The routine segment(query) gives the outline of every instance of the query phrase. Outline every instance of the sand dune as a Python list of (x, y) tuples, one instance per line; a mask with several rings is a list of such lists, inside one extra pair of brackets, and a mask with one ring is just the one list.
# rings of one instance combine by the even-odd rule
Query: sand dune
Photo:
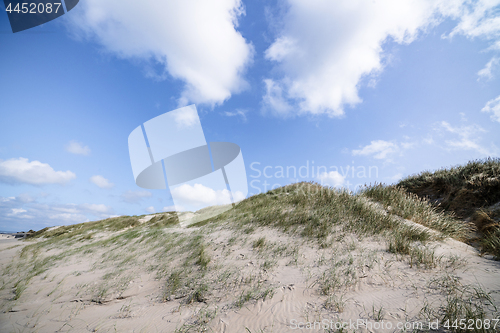
[[(144, 217), (120, 217), (41, 232), (25, 240), (16, 240), (3, 236), (0, 241), (0, 332), (308, 332), (376, 332), (427, 331), (437, 322), (437, 331), (445, 331), (446, 319), (470, 319), (482, 324), (489, 320), (491, 332), (500, 331), (500, 262), (479, 253), (476, 249), (427, 226), (415, 223), (412, 218), (404, 219), (363, 197), (356, 197), (329, 189), (325, 192), (291, 194), (274, 192), (242, 201), (237, 207), (215, 218), (193, 224), (183, 224), (171, 213), (154, 214)], [(442, 220), (426, 222), (460, 237), (462, 228), (450, 228), (450, 220), (430, 210), (424, 210), (425, 216)]]
[[(134, 277), (126, 281), (121, 291), (106, 296), (100, 300), (95, 298), (96, 292), (93, 288), (105, 275), (106, 269), (95, 267), (101, 257), (99, 251), (90, 256), (78, 256), (48, 269), (46, 273), (33, 278), (18, 300), (9, 300), (13, 291), (6, 287), (1, 291), (3, 313), (0, 314), (0, 332), (113, 332), (157, 332), (196, 331), (202, 327), (214, 332), (307, 332), (324, 330), (292, 329), (303, 323), (331, 323), (367, 320), (373, 324), (391, 322), (395, 328), (398, 323), (422, 321), (421, 309), (427, 304), (438, 307), (444, 296), (437, 281), (453, 279), (463, 286), (471, 285), (478, 286), (491, 295), (494, 304), (500, 304), (500, 266), (498, 262), (479, 257), (476, 250), (462, 243), (451, 240), (429, 245), (436, 247), (436, 254), (443, 257), (442, 263), (431, 269), (412, 267), (404, 260), (386, 252), (384, 246), (375, 239), (359, 241), (353, 236), (349, 240), (341, 242), (333, 249), (320, 249), (309, 243), (301, 244), (296, 263), (290, 264), (290, 258), (279, 259), (277, 265), (260, 277), (265, 285), (273, 288), (274, 295), (237, 307), (227, 301), (228, 297), (213, 296), (209, 301), (184, 304), (184, 298), (163, 301), (160, 294), (165, 284), (154, 275), (137, 268), (128, 272)], [(264, 258), (249, 245), (232, 249), (229, 254), (221, 254), (221, 247), (228, 241), (218, 232), (212, 234), (211, 254), (221, 265), (232, 265), (241, 271), (257, 274)], [(329, 303), (329, 298), (317, 290), (317, 279), (332, 260), (339, 262), (338, 278), (342, 280), (347, 276), (346, 269), (352, 268), (356, 277), (349, 281)], [(2, 271), (18, 257), (20, 250), (28, 243), (3, 237), (0, 243)], [(263, 229), (251, 236), (253, 240), (263, 236), (272, 239), (276, 231)], [(287, 244), (299, 241), (281, 234), (275, 239)], [(227, 290), (235, 297), (244, 289)], [(372, 332), (387, 332), (395, 330), (373, 329)], [(55, 248), (48, 251), (56, 253), (61, 250)], [(355, 331), (366, 331), (362, 326)], [(117, 256), (126, 256), (121, 251)]]

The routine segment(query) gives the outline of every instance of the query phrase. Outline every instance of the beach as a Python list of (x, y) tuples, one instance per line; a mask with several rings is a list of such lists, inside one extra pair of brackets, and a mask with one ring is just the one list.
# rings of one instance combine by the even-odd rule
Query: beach
[[(2, 278), (0, 332), (113, 332), (196, 332), (201, 331), (226, 332), (324, 332), (326, 328), (347, 324), (357, 332), (398, 332), (397, 325), (429, 325), (443, 305), (443, 300), (454, 295), (465, 299), (480, 290), (490, 297), (476, 300), (487, 312), (500, 303), (500, 262), (479, 256), (474, 248), (452, 239), (431, 243), (426, 246), (434, 249), (435, 262), (421, 265), (410, 264), (407, 258), (387, 252), (383, 241), (376, 237), (360, 238), (353, 234), (347, 234), (330, 248), (323, 249), (312, 242), (268, 228), (257, 228), (249, 236), (231, 240), (235, 235), (222, 228), (203, 230), (205, 246), (203, 252), (210, 257), (210, 269), (200, 274), (189, 269), (180, 278), (196, 278), (206, 286), (207, 294), (189, 295), (189, 289), (167, 292), (170, 277), (183, 265), (172, 260), (165, 271), (153, 268), (159, 261), (151, 251), (162, 247), (150, 246), (146, 252), (128, 243), (96, 248), (92, 251), (78, 250), (97, 241), (83, 241), (45, 247), (46, 251), (33, 257), (28, 253), (21, 257), (22, 249), (45, 240), (16, 240), (2, 234), (0, 242)], [(6, 285), (9, 274), (15, 270), (31, 275), (36, 259), (54, 261), (40, 274), (32, 277), (16, 299), (16, 289)], [(198, 236), (203, 228), (173, 228), (164, 232), (160, 237), (176, 239)], [(93, 238), (101, 241), (126, 234), (130, 230), (98, 235)], [(489, 313), (489, 319), (496, 319), (494, 311)], [(73, 255), (60, 256), (73, 250)], [(439, 321), (441, 329), (445, 322)]]

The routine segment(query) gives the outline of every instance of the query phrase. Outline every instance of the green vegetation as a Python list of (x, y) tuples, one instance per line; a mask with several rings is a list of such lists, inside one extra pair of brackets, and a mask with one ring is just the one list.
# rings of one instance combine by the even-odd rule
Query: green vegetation
[(391, 186), (375, 185), (364, 190), (363, 194), (372, 199), (379, 202), (391, 213), (441, 232), (445, 235), (461, 240), (465, 240), (467, 228), (463, 224), (458, 222), (454, 215), (446, 212), (440, 211), (434, 207), (425, 199), (419, 197), (415, 194), (409, 193), (403, 188)]
[[(89, 239), (98, 232), (121, 231), (141, 225), (140, 219), (145, 216), (122, 216), (93, 222), (89, 222), (66, 226), (62, 226), (55, 228), (45, 228), (27, 236), (30, 238), (44, 238), (59, 241), (66, 239), (75, 239), (82, 240)], [(149, 228), (161, 228), (173, 226), (178, 224), (177, 214), (169, 212), (167, 213), (159, 214), (143, 224)]]
[[(235, 209), (224, 213), (211, 220), (217, 222), (229, 220), (238, 225), (246, 234), (249, 230), (255, 230), (255, 226), (277, 228), (286, 233), (300, 235), (304, 237), (317, 240), (321, 246), (326, 247), (330, 246), (339, 232), (352, 232), (359, 235), (368, 235), (381, 234), (401, 237), (410, 241), (423, 241), (442, 238), (448, 236), (460, 239), (464, 235), (466, 228), (451, 218), (435, 211), (430, 205), (414, 196), (401, 197), (399, 210), (403, 212), (408, 209), (410, 217), (419, 214), (423, 218), (416, 223), (422, 223), (441, 232), (437, 234), (413, 227), (401, 222), (391, 214), (376, 209), (369, 203), (370, 193), (374, 193), (381, 188), (357, 195), (312, 183), (304, 182), (290, 185), (251, 197), (239, 203)], [(415, 209), (420, 209), (423, 213), (419, 212), (415, 213)]]
[(482, 251), (493, 255), (500, 260), (500, 158), (489, 158), (484, 160), (471, 161), (465, 165), (440, 170), (433, 172), (426, 171), (409, 177), (400, 181), (396, 187), (416, 195), (423, 200), (428, 200), (436, 208), (451, 216), (455, 215), (461, 219), (470, 218), (478, 233), (477, 237), (469, 237), (468, 242), (472, 244), (479, 243)]
[[(420, 311), (429, 320), (436, 319), (440, 319), (443, 326), (447, 325), (449, 330), (453, 332), (473, 332), (482, 333), (498, 331), (498, 327), (494, 330), (492, 326), (487, 328), (484, 326), (485, 320), (491, 321), (491, 319), (500, 320), (497, 308), (493, 301), (492, 297), (479, 286), (463, 285), (457, 277), (449, 274), (444, 275), (430, 282), (429, 287), (439, 291), (444, 294), (445, 300), (436, 308), (426, 306)], [(459, 324), (461, 321), (467, 323), (465, 329)], [(496, 314), (493, 318), (488, 316), (488, 313)]]
[[(205, 228), (204, 233), (214, 228), (229, 227), (249, 236), (262, 227), (277, 228), (286, 234), (297, 235), (316, 241), (321, 248), (329, 248), (347, 233), (353, 233), (361, 237), (377, 235), (398, 241), (389, 245), (389, 252), (409, 255), (412, 263), (422, 264), (426, 253), (420, 254), (418, 247), (411, 245), (416, 242), (421, 243), (449, 236), (462, 239), (465, 231), (464, 225), (456, 222), (453, 217), (437, 211), (425, 201), (396, 188), (384, 187), (380, 185), (368, 189), (357, 195), (312, 183), (297, 183), (251, 197), (241, 202), (233, 209), (213, 218), (197, 223), (193, 231), (185, 235), (165, 233), (168, 228), (178, 226), (177, 216), (172, 213), (158, 214), (146, 222), (139, 216), (110, 218), (105, 220), (41, 230), (30, 236), (38, 241), (24, 247), (20, 257), (31, 261), (30, 269), (16, 282), (21, 286), (44, 272), (57, 262), (74, 255), (89, 255), (107, 249), (102, 255), (104, 263), (95, 264), (96, 269), (106, 266), (105, 262), (114, 262), (118, 260), (117, 249), (125, 250), (128, 255), (119, 256), (120, 268), (139, 262), (135, 246), (141, 244), (142, 254), (153, 253), (158, 263), (155, 267), (159, 279), (171, 270), (169, 263), (159, 258), (184, 257), (183, 286), (191, 291), (185, 293), (190, 300), (200, 300), (211, 291), (201, 285), (212, 275), (211, 266), (212, 259), (203, 235), (196, 233), (196, 228)], [(281, 253), (291, 257), (293, 262), (297, 262), (297, 252), (274, 246), (264, 236), (253, 240), (252, 247), (262, 253), (271, 251)], [(81, 245), (56, 255), (39, 256), (42, 252), (71, 245), (76, 241)], [(166, 298), (178, 288), (174, 272), (168, 275), (171, 282), (166, 283)], [(252, 299), (262, 294), (260, 287), (251, 286), (256, 290), (248, 290), (237, 303), (241, 304), (241, 300)], [(408, 218), (435, 230), (434, 232), (403, 223), (397, 216)], [(259, 265), (265, 273), (277, 264), (276, 260), (265, 260)], [(370, 200), (380, 201), (385, 207), (391, 204), (390, 214), (376, 208)], [(103, 300), (109, 288), (103, 288), (96, 299)], [(323, 287), (326, 295), (334, 285)], [(23, 287), (16, 290), (16, 297), (20, 297)], [(233, 237), (230, 246), (237, 245)]]
[[(201, 331), (216, 315), (219, 304), (225, 309), (242, 307), (249, 303), (272, 298), (279, 287), (271, 282), (275, 267), (289, 266), (295, 269), (303, 263), (302, 246), (306, 245), (318, 253), (307, 279), (309, 288), (325, 299), (322, 306), (326, 309), (340, 313), (346, 306), (346, 293), (356, 287), (372, 268), (379, 263), (380, 252), (365, 252), (361, 242), (367, 238), (385, 243), (384, 255), (418, 269), (442, 268), (446, 271), (455, 269), (464, 262), (457, 257), (436, 256), (431, 242), (450, 237), (462, 241), (469, 239), (471, 225), (458, 218), (465, 211), (453, 209), (456, 200), (466, 200), (469, 191), (481, 194), (483, 205), (469, 206), (471, 221), (482, 235), (480, 243), (482, 250), (500, 257), (500, 238), (498, 192), (498, 160), (488, 160), (481, 162), (471, 162), (467, 166), (409, 177), (395, 186), (374, 185), (356, 194), (307, 182), (293, 184), (248, 198), (222, 214), (182, 227), (175, 213), (156, 214), (148, 220), (141, 216), (125, 216), (55, 228), (45, 228), (30, 235), (19, 254), (19, 259), (5, 266), (2, 273), (0, 290), (11, 291), (9, 303), (23, 298), (23, 293), (35, 279), (55, 280), (50, 268), (69, 261), (91, 260), (91, 272), (98, 272), (100, 277), (91, 285), (79, 286), (78, 294), (84, 295), (92, 302), (102, 304), (120, 297), (132, 280), (145, 271), (160, 281), (161, 290), (157, 296), (159, 302), (177, 301), (183, 306), (194, 304), (202, 307), (193, 320), (178, 328), (178, 332)], [(437, 308), (428, 307), (422, 311), (441, 319), (460, 317), (483, 318), (487, 309), (481, 308), (481, 302), (492, 303), (488, 295), (479, 289), (461, 286), (449, 279), (434, 283), (447, 302)], [(376, 320), (384, 320), (384, 309), (373, 307), (370, 316)], [(61, 275), (59, 284), (48, 295), (56, 298), (65, 277)], [(206, 209), (198, 215), (211, 214), (219, 208)], [(9, 306), (0, 302), (0, 310)], [(473, 176), (478, 171), (482, 176)], [(87, 272), (78, 271), (78, 276)]]
[(409, 177), (400, 181), (397, 185), (421, 197), (427, 197), (445, 210), (454, 212), (460, 217), (466, 217), (471, 215), (479, 208), (489, 206), (500, 202), (500, 159), (496, 158), (487, 158), (489, 159), (472, 161), (463, 166), (457, 166), (447, 169), (443, 169), (433, 172), (426, 171)]
[(265, 237), (262, 237), (260, 238), (253, 243), (253, 248), (256, 248), (260, 249), (265, 247), (266, 243)]

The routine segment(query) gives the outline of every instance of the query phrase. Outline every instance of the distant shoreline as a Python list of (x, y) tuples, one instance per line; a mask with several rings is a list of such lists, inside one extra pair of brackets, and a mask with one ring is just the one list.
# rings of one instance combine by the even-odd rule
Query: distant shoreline
[(24, 232), (12, 232), (0, 231), (0, 235), (11, 236), (12, 236), (17, 239), (22, 239), (26, 238), (26, 236), (30, 233)]

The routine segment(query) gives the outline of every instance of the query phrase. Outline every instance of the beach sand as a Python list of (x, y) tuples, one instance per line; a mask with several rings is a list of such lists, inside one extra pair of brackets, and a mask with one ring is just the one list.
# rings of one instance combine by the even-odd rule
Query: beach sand
[[(480, 256), (474, 248), (450, 239), (430, 244), (441, 261), (434, 268), (416, 267), (400, 256), (387, 252), (383, 240), (375, 238), (358, 239), (355, 235), (348, 235), (331, 248), (322, 249), (313, 243), (271, 229), (259, 228), (244, 242), (231, 242), (232, 233), (224, 230), (215, 230), (210, 234), (207, 248), (213, 267), (231, 268), (243, 277), (254, 277), (260, 285), (273, 291), (267, 296), (238, 306), (234, 304), (244, 295), (245, 286), (230, 286), (212, 278), (212, 293), (205, 299), (186, 303), (186, 297), (164, 297), (165, 280), (153, 271), (148, 271), (146, 260), (154, 263), (150, 256), (137, 250), (137, 260), (123, 267), (125, 271), (111, 278), (105, 276), (121, 268), (106, 260), (106, 249), (97, 249), (88, 253), (81, 252), (58, 261), (41, 274), (34, 276), (15, 300), (16, 290), (9, 281), (16, 278), (15, 271), (27, 273), (33, 269), (27, 261), (21, 266), (20, 252), (25, 246), (37, 241), (16, 240), (4, 235), (0, 238), (0, 267), (2, 271), (0, 297), (0, 332), (196, 332), (200, 331), (219, 332), (324, 332), (325, 324), (332, 328), (339, 323), (349, 323), (349, 332), (399, 332), (398, 325), (428, 325), (425, 312), (439, 311), (450, 294), (450, 287), (461, 291), (460, 297), (465, 297), (477, 287), (489, 294), (493, 305), (500, 306), (500, 263)], [(268, 242), (299, 250), (289, 255), (279, 255), (275, 247), (269, 253), (255, 249), (255, 242), (264, 236)], [(51, 247), (41, 258), (58, 255), (82, 246), (84, 242), (70, 245)], [(113, 253), (115, 263), (130, 254), (126, 247), (116, 247)], [(485, 308), (491, 310), (485, 318), (494, 319), (498, 314), (486, 299), (481, 299)], [(197, 228), (174, 228), (168, 232), (178, 234), (197, 233)], [(328, 287), (329, 281), (337, 291), (328, 296), (322, 290)], [(269, 260), (275, 263), (268, 269), (261, 269)], [(365, 320), (370, 329), (360, 324), (359, 320)], [(316, 325), (316, 329), (307, 329), (306, 324)], [(112, 235), (101, 235), (101, 240)]]

